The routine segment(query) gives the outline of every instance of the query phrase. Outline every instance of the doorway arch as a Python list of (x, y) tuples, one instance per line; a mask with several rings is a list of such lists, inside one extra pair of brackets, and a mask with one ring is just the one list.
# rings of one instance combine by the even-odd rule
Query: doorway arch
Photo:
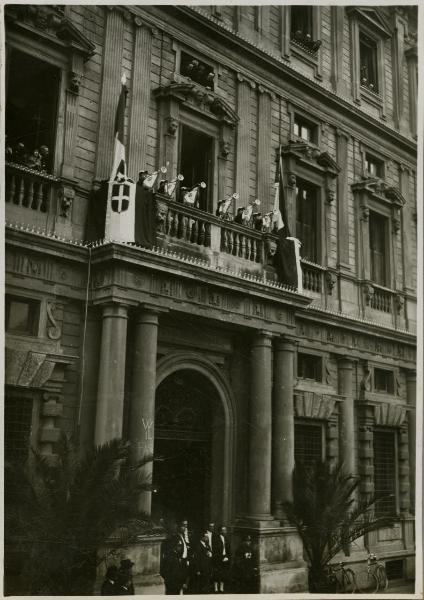
[[(193, 352), (174, 352), (160, 359), (157, 364), (156, 396), (157, 406), (161, 405), (160, 395), (164, 385), (179, 373), (185, 381), (191, 383), (197, 380), (198, 384), (203, 386), (211, 400), (211, 404), (208, 408), (211, 412), (211, 479), (210, 483), (211, 511), (210, 518), (222, 523), (229, 524), (232, 518), (234, 461), (235, 457), (234, 449), (236, 436), (235, 409), (234, 398), (228, 381), (221, 369), (210, 360)], [(214, 423), (218, 423), (218, 427), (214, 427)], [(156, 423), (155, 425), (155, 440), (156, 438)]]

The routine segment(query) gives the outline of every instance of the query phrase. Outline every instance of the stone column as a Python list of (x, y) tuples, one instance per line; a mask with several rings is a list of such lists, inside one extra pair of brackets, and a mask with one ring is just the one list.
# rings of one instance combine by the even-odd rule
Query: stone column
[(127, 306), (117, 303), (111, 303), (103, 307), (99, 373), (97, 395), (96, 420), (95, 427), (95, 444), (99, 445), (122, 436), (125, 376), (126, 345), (128, 310)]
[[(154, 447), (154, 429), (156, 378), (157, 341), (158, 331), (158, 312), (152, 307), (145, 306), (139, 311), (136, 317), (134, 351), (133, 376), (130, 415), (130, 430), (129, 434), (131, 446), (131, 465), (136, 465), (139, 461), (148, 456), (152, 456)], [(151, 513), (151, 491), (140, 493), (138, 508), (139, 512)], [(151, 483), (153, 471), (153, 462), (151, 461), (139, 468), (137, 475), (144, 481)]]
[(410, 501), (411, 511), (415, 513), (415, 480), (416, 458), (416, 371), (412, 370), (407, 372), (406, 376), (407, 388), (407, 401), (410, 408), (408, 412), (408, 426), (409, 448), (409, 462), (410, 484)]
[(409, 93), (410, 131), (414, 138), (417, 134), (417, 100), (418, 96), (417, 92), (418, 74), (418, 69), (417, 46), (413, 46), (406, 51), (405, 54), (408, 66), (408, 81)]
[(354, 407), (354, 400), (352, 387), (353, 373), (353, 361), (346, 357), (338, 359), (338, 371), (339, 393), (344, 397), (341, 404), (340, 421), (340, 458), (347, 474), (356, 474), (354, 437), (355, 435)]
[[(240, 118), (237, 129), (237, 143), (236, 166), (236, 190), (240, 196), (240, 204), (247, 203), (249, 196), (249, 178), (245, 176), (249, 172), (250, 152), (250, 101), (251, 89), (255, 89), (255, 83), (246, 80), (243, 75), (239, 74), (237, 76), (238, 83), (237, 88), (237, 111)], [(236, 207), (233, 207), (233, 212), (236, 213)]]
[(291, 338), (285, 337), (276, 341), (275, 347), (274, 368), (273, 429), (273, 442), (272, 446), (273, 452), (272, 479), (273, 513), (275, 518), (279, 519), (283, 518), (282, 503), (293, 501), (292, 476), (295, 462), (294, 453), (294, 413), (293, 390), (293, 367), (295, 347), (295, 342)]
[(271, 508), (271, 438), (272, 416), (272, 386), (271, 375), (272, 345), (271, 334), (262, 331), (257, 333), (252, 343), (251, 350), (251, 381), (249, 451), (249, 518), (259, 521), (272, 519), (270, 512)]

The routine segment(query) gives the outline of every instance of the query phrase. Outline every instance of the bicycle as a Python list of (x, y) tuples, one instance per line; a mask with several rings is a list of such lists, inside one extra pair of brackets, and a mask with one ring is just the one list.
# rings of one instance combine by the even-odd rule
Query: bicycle
[(374, 593), (386, 590), (388, 586), (388, 580), (384, 563), (378, 561), (377, 556), (373, 553), (369, 553), (367, 559), (367, 570), (366, 568), (367, 579), (365, 585), (360, 585), (360, 589), (366, 589)]
[(356, 578), (353, 570), (349, 568), (345, 568), (345, 562), (339, 562), (338, 565), (327, 565), (327, 577), (330, 584), (334, 584), (336, 589), (336, 593), (355, 593), (357, 590)]

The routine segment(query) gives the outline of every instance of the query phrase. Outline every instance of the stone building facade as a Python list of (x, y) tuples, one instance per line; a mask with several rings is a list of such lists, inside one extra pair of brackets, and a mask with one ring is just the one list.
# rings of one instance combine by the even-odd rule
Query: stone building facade
[[(187, 517), (200, 526), (209, 518), (228, 525), (236, 539), (249, 530), (259, 547), (261, 592), (307, 590), (307, 572), (299, 539), (285, 521), (281, 503), (291, 499), (291, 475), (296, 457), (307, 462), (320, 457), (344, 462), (350, 472), (360, 477), (362, 495), (382, 490), (393, 494), (384, 509), (396, 514), (396, 526), (368, 536), (346, 558), (355, 568), (366, 559), (366, 548), (377, 553), (395, 578), (414, 576), (414, 551), (417, 243), (416, 168), (417, 36), (416, 7), (268, 6), (7, 6), (5, 12), (6, 40), (6, 346), (5, 393), (6, 455), (24, 459), (30, 445), (52, 455), (61, 430), (79, 432), (83, 446), (122, 436), (132, 441), (135, 459), (147, 451), (179, 458), (148, 466), (157, 492), (141, 497), (139, 506), (156, 516)], [(207, 183), (200, 209), (190, 208), (158, 192), (154, 197), (157, 214), (156, 246), (149, 248), (90, 238), (87, 220), (101, 182), (109, 178), (113, 154), (115, 113), (124, 72), (129, 90), (124, 124), (129, 176), (166, 166), (170, 178), (182, 172), (189, 186), (202, 179)], [(279, 282), (273, 264), (277, 236), (217, 218), (217, 202), (237, 191), (242, 206), (259, 197), (263, 214), (272, 210), (279, 154), (281, 153), (288, 224), (302, 243), (303, 292)], [(132, 549), (138, 590), (161, 591), (158, 567), (160, 538), (143, 539)]]

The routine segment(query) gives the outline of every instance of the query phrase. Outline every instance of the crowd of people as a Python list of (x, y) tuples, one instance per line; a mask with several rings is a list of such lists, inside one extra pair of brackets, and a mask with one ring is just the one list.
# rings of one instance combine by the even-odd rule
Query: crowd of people
[(176, 594), (241, 593), (255, 593), (257, 589), (258, 572), (257, 565), (257, 558), (250, 535), (246, 536), (233, 554), (226, 527), (221, 525), (217, 530), (214, 523), (210, 523), (197, 538), (189, 531), (188, 523), (185, 519), (178, 526), (176, 531), (170, 533), (162, 545), (160, 573), (165, 583), (165, 593), (169, 595)]

